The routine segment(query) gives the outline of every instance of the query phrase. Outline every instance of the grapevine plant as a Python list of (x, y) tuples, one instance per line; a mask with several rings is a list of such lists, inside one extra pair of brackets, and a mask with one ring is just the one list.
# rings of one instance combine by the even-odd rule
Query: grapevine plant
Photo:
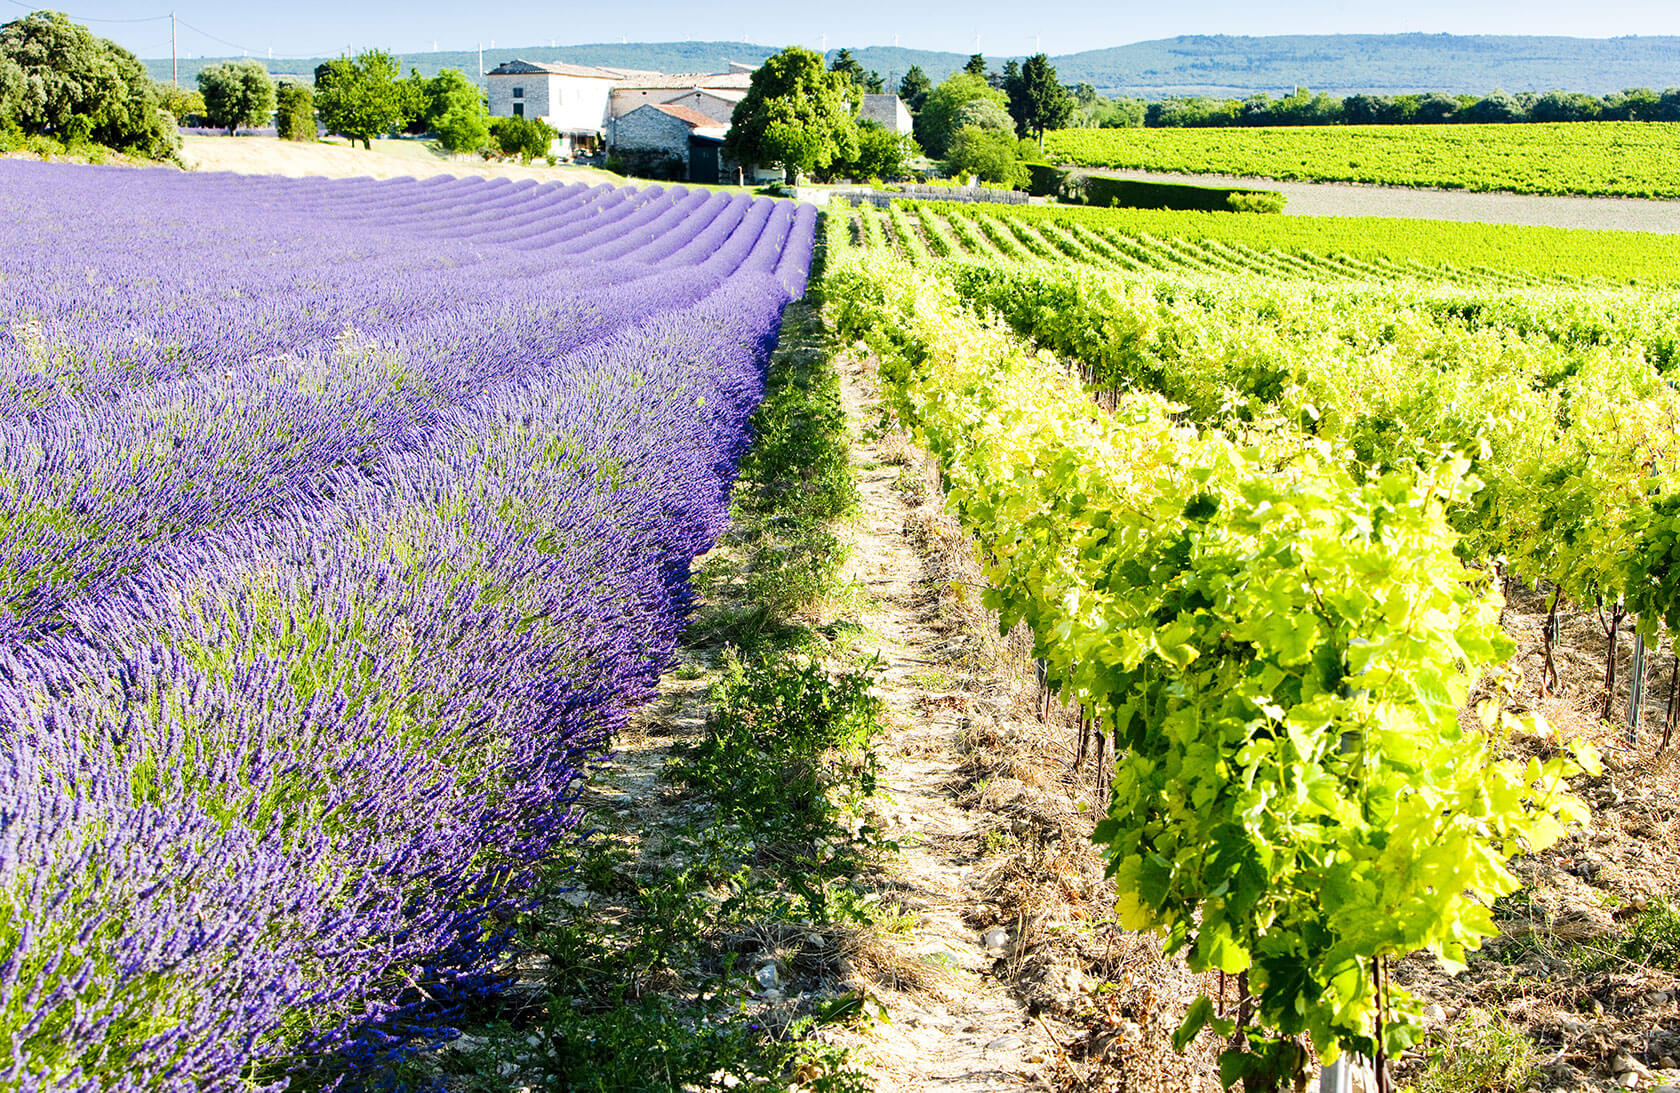
[(1160, 932), (1193, 971), (1237, 976), (1235, 998), (1199, 998), (1176, 1036), (1181, 1049), (1206, 1028), (1227, 1040), (1221, 1080), (1264, 1089), (1298, 1077), (1310, 1051), (1326, 1061), (1347, 1050), (1380, 1058), (1403, 1050), (1422, 1034), (1417, 1004), (1385, 972), (1392, 959), (1429, 949), (1451, 968), (1494, 929), (1487, 905), (1518, 886), (1505, 860), (1551, 843), (1586, 811), (1564, 778), (1596, 762), (1588, 746), (1543, 762), (1493, 759), (1485, 732), (1464, 728), (1457, 715), (1476, 675), (1510, 656), (1491, 582), (1459, 562), (1446, 514), (1477, 488), (1465, 459), (1448, 455), (1385, 471), (1366, 471), (1343, 449), (1274, 418), (1206, 431), (1175, 424), (1176, 406), (1153, 394), (1122, 393), (1101, 413), (1065, 369), (972, 316), (937, 278), (876, 256), (831, 263), (825, 287), (842, 332), (867, 341), (900, 412), (941, 461), (951, 502), (979, 541), (1001, 627), (1027, 622), (1051, 685), (1116, 741), (1110, 806), (1094, 832), (1116, 884), (1122, 924)]

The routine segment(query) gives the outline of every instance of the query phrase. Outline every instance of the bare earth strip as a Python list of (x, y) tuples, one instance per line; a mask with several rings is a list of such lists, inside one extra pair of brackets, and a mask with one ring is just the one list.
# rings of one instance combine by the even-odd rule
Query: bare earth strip
[(1093, 173), (1109, 177), (1214, 186), (1263, 188), (1280, 192), (1287, 198), (1286, 215), (1313, 216), (1410, 218), (1583, 229), (1633, 231), (1672, 234), (1680, 233), (1680, 201), (1614, 197), (1545, 196), (1411, 188), (1344, 183), (1305, 183), (1250, 177), (1133, 171), (1098, 171)]
[(319, 176), (336, 178), (365, 177), (381, 179), (443, 175), (537, 180), (548, 182), (618, 183), (624, 180), (612, 173), (584, 167), (488, 163), (474, 157), (443, 156), (432, 151), (426, 143), (404, 140), (375, 140), (371, 151), (336, 142), (295, 142), (260, 136), (184, 136), (181, 157), (192, 170), (258, 174), (275, 174), (290, 177)]

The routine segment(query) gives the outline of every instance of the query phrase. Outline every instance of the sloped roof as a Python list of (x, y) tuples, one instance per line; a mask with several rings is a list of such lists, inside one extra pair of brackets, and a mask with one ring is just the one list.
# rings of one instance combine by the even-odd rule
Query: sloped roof
[(619, 85), (621, 89), (689, 88), (700, 89), (739, 89), (745, 91), (750, 85), (752, 73), (682, 73), (678, 74), (628, 74)]
[(491, 76), (514, 75), (547, 74), (611, 80), (615, 82), (625, 78), (625, 73), (597, 67), (562, 63), (544, 63), (515, 60), (503, 63), (486, 74)]
[(715, 127), (719, 124), (715, 119), (687, 107), (664, 104), (649, 104), (653, 108), (681, 121), (693, 128), (708, 128)]

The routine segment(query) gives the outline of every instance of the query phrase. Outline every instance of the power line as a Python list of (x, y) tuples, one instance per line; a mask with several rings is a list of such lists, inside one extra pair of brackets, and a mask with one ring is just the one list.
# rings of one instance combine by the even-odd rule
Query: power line
[(178, 19), (181, 25), (203, 36), (221, 44), (229, 46), (248, 55), (254, 54), (254, 51), (245, 46), (214, 35), (197, 27), (183, 19)]
[[(119, 19), (88, 17), (70, 15), (66, 17), (77, 22), (126, 23), (139, 23), (166, 20), (171, 16), (167, 14), (159, 16)], [(44, 9), (39, 9), (36, 4), (28, 3), (21, 0), (8, 0), (14, 5), (34, 11)]]

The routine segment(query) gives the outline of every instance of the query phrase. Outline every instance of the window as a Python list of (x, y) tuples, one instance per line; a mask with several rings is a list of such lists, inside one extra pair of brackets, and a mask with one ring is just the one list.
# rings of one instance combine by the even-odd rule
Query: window
[(513, 116), (523, 118), (524, 116), (524, 103), (520, 102), (513, 103)]
[(516, 99), (524, 98), (524, 89), (520, 86), (515, 86), (512, 90), (512, 97)]

